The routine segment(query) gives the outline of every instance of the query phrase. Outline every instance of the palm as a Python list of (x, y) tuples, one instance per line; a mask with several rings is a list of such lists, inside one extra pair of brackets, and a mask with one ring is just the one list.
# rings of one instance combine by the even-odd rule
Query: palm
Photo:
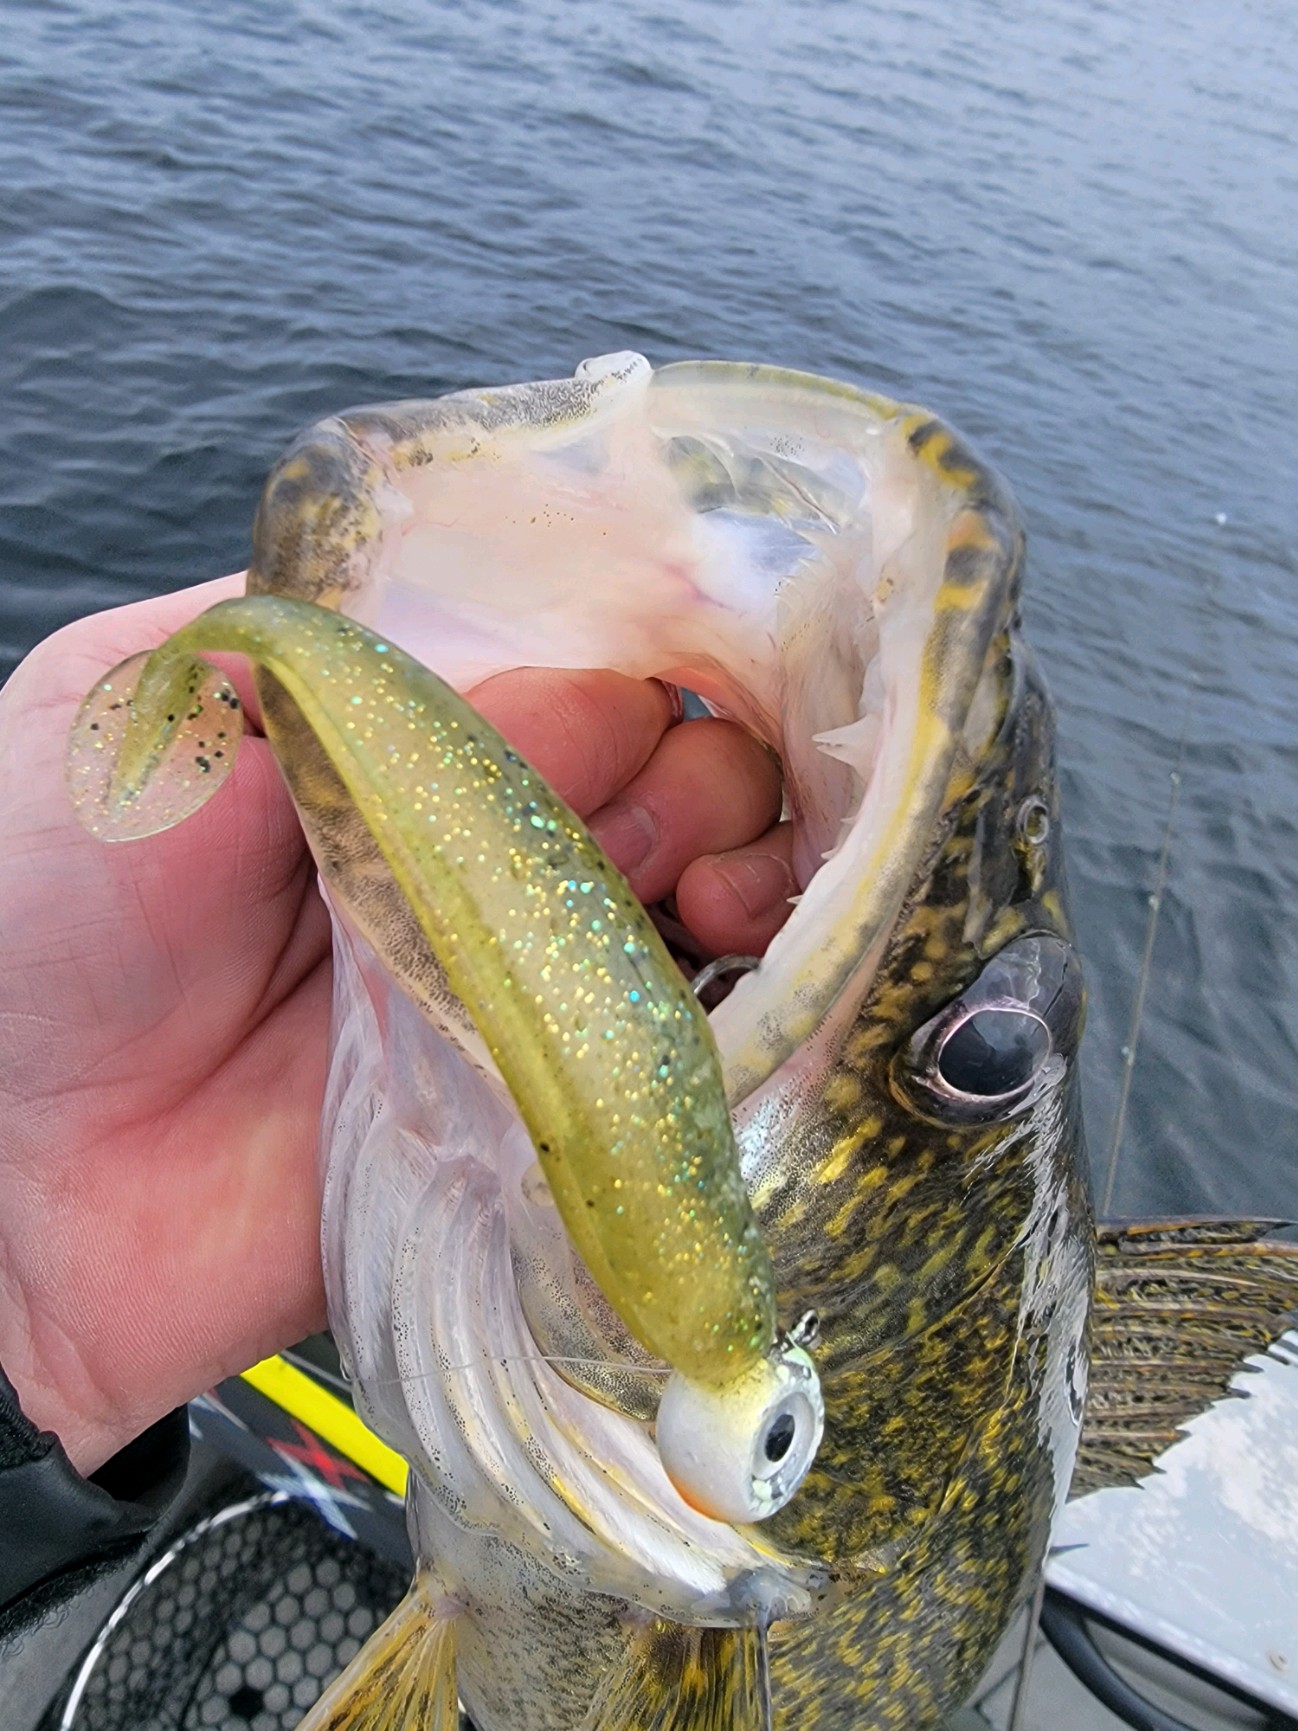
[[(63, 786), (63, 759), (69, 726), (82, 695), (117, 660), (154, 645), (206, 606), (242, 588), (235, 577), (82, 621), (40, 647), (0, 695), (0, 1123), (0, 1360), (35, 1422), (57, 1431), (76, 1464), (88, 1471), (178, 1402), (322, 1323), (315, 1146), (326, 1059), (330, 980), (330, 926), (292, 807), (264, 739), (246, 738), (227, 789), (186, 823), (143, 842), (107, 847), (79, 828)], [(669, 732), (670, 704), (662, 688), (609, 673), (550, 674), (530, 671), (488, 682), (473, 699), (585, 816), (645, 900), (676, 890), (681, 911), (705, 950), (761, 950), (788, 912), (790, 844), (773, 760), (727, 722), (700, 722)]]
[[(0, 696), (0, 807), (8, 819), (0, 876), (0, 1043), (0, 1101), (7, 1121), (5, 1207), (0, 1217), (0, 1263), (8, 1289), (0, 1357), (37, 1422), (56, 1424), (74, 1459), (100, 1458), (203, 1384), (318, 1323), (322, 1307), (316, 1236), (313, 1147), (323, 1075), (329, 987), (328, 923), (290, 804), (264, 741), (247, 740), (234, 773), (236, 791), (150, 843), (108, 849), (80, 830), (69, 811), (60, 773), (68, 725), (80, 695), (109, 664), (150, 643), (233, 585), (191, 595), (82, 622), (60, 656), (38, 651)], [(85, 1422), (78, 1436), (61, 1407)]]

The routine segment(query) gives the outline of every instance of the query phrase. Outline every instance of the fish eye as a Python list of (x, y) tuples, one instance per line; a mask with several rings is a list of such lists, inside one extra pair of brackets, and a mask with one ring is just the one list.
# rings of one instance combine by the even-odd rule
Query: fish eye
[(823, 1404), (813, 1363), (802, 1348), (787, 1339), (775, 1355), (730, 1386), (710, 1389), (674, 1373), (667, 1383), (656, 1420), (658, 1450), (665, 1472), (682, 1498), (695, 1510), (717, 1520), (748, 1523), (771, 1516), (794, 1495), (814, 1459), (823, 1433)]
[(915, 1111), (942, 1122), (980, 1122), (1025, 1108), (1043, 1087), (1067, 1074), (1066, 1061), (1076, 1053), (1084, 1017), (1085, 995), (1080, 966), (1071, 945), (1055, 934), (1039, 933), (1015, 939), (990, 958), (962, 995), (927, 1021), (895, 1055), (891, 1071), (894, 1088)]
[(1049, 1029), (1039, 1016), (1016, 1008), (996, 1006), (978, 1009), (949, 1029), (936, 1049), (935, 1060), (938, 1077), (955, 1093), (982, 1099), (1001, 1098), (1019, 1093), (1031, 1083), (1050, 1054), (1052, 1045)]

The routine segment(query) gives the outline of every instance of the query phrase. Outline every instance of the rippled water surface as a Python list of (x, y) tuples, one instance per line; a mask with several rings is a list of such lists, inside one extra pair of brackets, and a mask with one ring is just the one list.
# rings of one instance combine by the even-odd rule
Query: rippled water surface
[(1292, 422), (1298, 395), (1298, 49), (1290, 0), (1190, 0), (1171, 8), (1054, 0), (915, 4), (593, 0), (389, 0), (380, 6), (249, 0), (196, 10), (162, 0), (8, 0), (0, 54), (0, 672), (46, 631), (74, 614), (240, 567), (261, 476), (290, 435), (311, 419), (357, 402), (568, 372), (585, 354), (635, 346), (658, 362), (698, 354), (767, 359), (832, 373), (925, 401), (970, 433), (1012, 481), (1033, 533), (1028, 623), (1057, 695), (1074, 890), (1092, 987), (1088, 1122), (1098, 1166), (1106, 1161), (1175, 768), (1183, 773), (1115, 1196), (1119, 1209), (1294, 1210), (1298, 1011), (1298, 494)]

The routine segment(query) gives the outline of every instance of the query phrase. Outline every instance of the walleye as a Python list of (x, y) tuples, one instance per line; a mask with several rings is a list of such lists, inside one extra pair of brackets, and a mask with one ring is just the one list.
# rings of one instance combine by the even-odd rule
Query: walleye
[[(258, 513), (248, 591), (106, 677), (83, 706), (69, 751), (73, 798), (92, 829), (121, 840), (176, 823), (215, 791), (233, 756), (238, 700), (199, 654), (240, 649), (255, 661), (266, 728), (312, 843), (336, 924), (333, 1058), (323, 1126), (323, 1244), (332, 1323), (362, 1416), (412, 1464), (408, 1514), (419, 1569), (409, 1596), (309, 1716), (310, 1731), (453, 1726), (459, 1694), (479, 1731), (928, 1727), (968, 1692), (1040, 1561), (1074, 1466), (1086, 1388), (1094, 1253), (1076, 1092), (1084, 993), (1066, 909), (1049, 702), (1017, 630), (1023, 534), (1007, 491), (931, 414), (827, 380), (777, 369), (614, 356), (583, 364), (573, 379), (356, 411), (308, 430), (273, 470)], [(609, 668), (686, 685), (779, 752), (803, 895), (767, 955), (707, 1017), (616, 870), (536, 774), (453, 691), (522, 664)], [(1190, 1229), (1141, 1242), (1148, 1297), (1201, 1249)], [(1140, 1457), (1119, 1391), (1109, 1399), (1130, 1468)]]

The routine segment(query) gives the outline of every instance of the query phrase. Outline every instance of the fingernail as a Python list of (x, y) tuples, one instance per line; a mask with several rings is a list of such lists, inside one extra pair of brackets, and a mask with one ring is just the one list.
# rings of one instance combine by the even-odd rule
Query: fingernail
[(649, 813), (640, 805), (629, 802), (613, 801), (589, 820), (592, 834), (614, 863), (625, 873), (633, 871), (645, 861), (657, 842), (657, 829)]
[(717, 862), (716, 872), (734, 892), (749, 918), (757, 918), (797, 892), (792, 873), (785, 860), (773, 855), (751, 854)]

